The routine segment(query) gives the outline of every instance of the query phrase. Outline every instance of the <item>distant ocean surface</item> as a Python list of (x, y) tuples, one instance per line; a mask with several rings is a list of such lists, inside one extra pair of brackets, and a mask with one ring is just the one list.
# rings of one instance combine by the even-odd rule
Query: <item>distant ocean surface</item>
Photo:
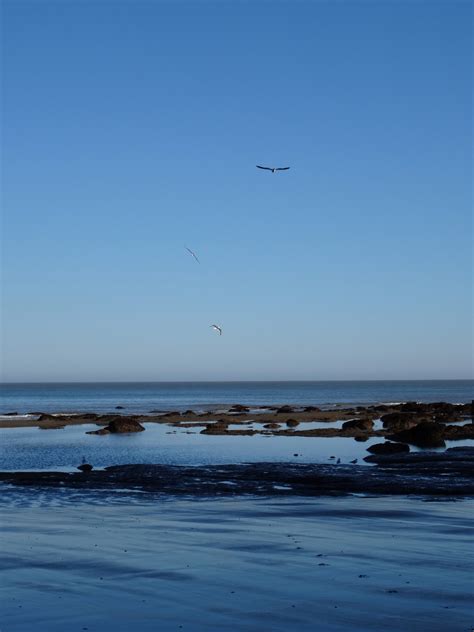
[(124, 406), (123, 412), (145, 414), (155, 410), (184, 410), (188, 408), (205, 410), (209, 407), (237, 403), (251, 405), (300, 404), (328, 407), (409, 401), (446, 401), (454, 403), (469, 403), (474, 397), (474, 380), (438, 380), (434, 381), (326, 381), (260, 382), (200, 382), (82, 383), (0, 384), (0, 415), (10, 412), (26, 413), (31, 412), (113, 412), (116, 406)]

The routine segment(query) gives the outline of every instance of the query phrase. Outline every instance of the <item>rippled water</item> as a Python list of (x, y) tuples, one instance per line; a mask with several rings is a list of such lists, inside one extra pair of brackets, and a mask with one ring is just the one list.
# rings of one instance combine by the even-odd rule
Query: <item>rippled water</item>
[(0, 413), (17, 411), (22, 414), (31, 411), (56, 412), (70, 412), (83, 411), (104, 412), (112, 410), (118, 405), (124, 406), (128, 412), (147, 413), (154, 409), (175, 409), (182, 410), (190, 407), (205, 408), (212, 405), (239, 403), (251, 405), (303, 404), (325, 406), (344, 404), (360, 405), (384, 402), (417, 401), (446, 401), (455, 403), (468, 402), (474, 398), (474, 380), (400, 381), (318, 381), (296, 382), (204, 382), (140, 383), (4, 384), (0, 386), (1, 408)]

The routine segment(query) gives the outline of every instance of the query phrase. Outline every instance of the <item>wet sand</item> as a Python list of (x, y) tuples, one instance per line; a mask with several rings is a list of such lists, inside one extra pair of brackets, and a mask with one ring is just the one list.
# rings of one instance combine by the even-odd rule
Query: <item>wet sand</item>
[(467, 553), (472, 535), (472, 501), (423, 502), (419, 499), (346, 497), (317, 499), (261, 498), (179, 499), (142, 493), (11, 489), (2, 493), (2, 629), (18, 632), (113, 631), (262, 632), (289, 632), (397, 631), (468, 632), (474, 618), (469, 601), (473, 581)]

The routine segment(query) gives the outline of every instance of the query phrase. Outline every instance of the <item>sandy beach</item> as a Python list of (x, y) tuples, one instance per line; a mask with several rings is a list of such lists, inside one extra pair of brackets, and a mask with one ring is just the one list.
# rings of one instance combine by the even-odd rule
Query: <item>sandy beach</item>
[(348, 497), (332, 499), (290, 499), (241, 497), (229, 499), (181, 499), (121, 491), (93, 493), (8, 489), (2, 495), (2, 629), (20, 632), (109, 631), (147, 630), (206, 632), (213, 631), (362, 631), (366, 630), (468, 632), (473, 621), (469, 598), (473, 580), (466, 551), (472, 531), (472, 501), (425, 503), (422, 499)]

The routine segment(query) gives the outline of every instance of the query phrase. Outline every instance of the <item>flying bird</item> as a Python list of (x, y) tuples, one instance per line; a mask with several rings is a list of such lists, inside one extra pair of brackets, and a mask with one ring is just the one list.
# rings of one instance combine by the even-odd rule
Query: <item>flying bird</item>
[(213, 324), (209, 326), (219, 333), (219, 335), (222, 335), (222, 328), (215, 324)]
[(268, 170), (274, 173), (277, 171), (281, 171), (288, 170), (291, 168), (289, 167), (268, 167), (257, 165), (256, 166), (257, 168), (265, 170)]
[(197, 256), (192, 250), (185, 246), (185, 248), (194, 258), (199, 264), (200, 262)]

